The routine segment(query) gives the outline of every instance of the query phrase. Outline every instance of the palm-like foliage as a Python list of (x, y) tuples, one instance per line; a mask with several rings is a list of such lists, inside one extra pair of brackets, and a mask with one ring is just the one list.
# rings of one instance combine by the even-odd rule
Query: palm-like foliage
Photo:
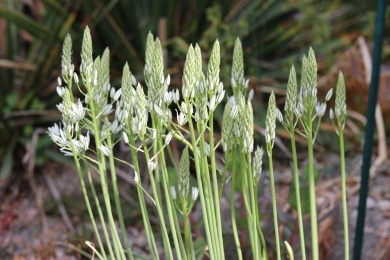
[[(159, 36), (168, 54), (165, 60), (167, 71), (172, 74), (172, 82), (175, 83), (175, 74), (182, 70), (182, 61), (190, 43), (200, 42), (202, 49), (211, 49), (212, 43), (217, 37), (224, 48), (232, 50), (236, 37), (240, 37), (243, 45), (247, 75), (253, 76), (258, 84), (276, 84), (280, 78), (285, 83), (288, 73), (288, 68), (311, 44), (319, 57), (320, 63), (328, 58), (331, 63), (334, 50), (348, 43), (340, 36), (347, 36), (346, 31), (363, 29), (361, 13), (355, 14), (352, 6), (343, 4), (338, 0), (327, 2), (304, 0), (300, 1), (268, 0), (241, 1), (235, 0), (209, 0), (126, 1), (122, 0), (98, 1), (64, 1), (44, 0), (31, 2), (4, 0), (0, 7), (1, 22), (5, 28), (0, 37), (0, 87), (1, 126), (1, 154), (3, 158), (2, 165), (9, 165), (3, 172), (9, 172), (10, 164), (4, 164), (5, 157), (11, 163), (13, 148), (26, 124), (41, 123), (46, 120), (52, 120), (52, 114), (47, 110), (53, 107), (58, 101), (53, 94), (56, 84), (56, 77), (59, 73), (59, 61), (61, 44), (66, 33), (71, 32), (75, 47), (79, 45), (85, 25), (90, 25), (94, 39), (96, 52), (100, 53), (108, 45), (111, 51), (112, 77), (119, 76), (124, 63), (128, 62), (135, 76), (142, 74), (146, 36), (149, 31)], [(224, 82), (230, 82), (230, 61), (231, 53), (224, 53), (222, 57), (221, 76)], [(24, 111), (27, 116), (20, 117), (20, 111)], [(35, 109), (40, 109), (40, 113), (35, 113)]]

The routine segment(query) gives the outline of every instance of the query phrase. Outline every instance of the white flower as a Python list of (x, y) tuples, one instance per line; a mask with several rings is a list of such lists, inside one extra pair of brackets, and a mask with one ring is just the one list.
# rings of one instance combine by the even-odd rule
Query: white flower
[(332, 108), (330, 108), (329, 115), (331, 120), (335, 119), (334, 118), (334, 113)]
[(254, 96), (254, 90), (252, 89), (251, 88), (248, 94), (248, 100), (252, 100)]
[(61, 147), (68, 147), (69, 143), (67, 138), (66, 138), (65, 134), (61, 128), (56, 124), (54, 124), (54, 126), (48, 128), (48, 132), (47, 132), (49, 136), (53, 141), (54, 142)]
[(135, 77), (133, 76), (135, 75), (131, 75), (132, 83), (133, 86), (136, 86), (137, 85), (137, 81)]
[(185, 114), (187, 114), (186, 102), (185, 104), (184, 100), (181, 104), (181, 112)]
[(174, 200), (178, 197), (177, 196), (176, 191), (174, 186), (171, 186), (170, 189), (171, 195)]
[(151, 133), (151, 137), (154, 141), (156, 138), (157, 133), (155, 129), (151, 128), (153, 129), (150, 129)]
[(326, 95), (325, 100), (328, 101), (331, 99), (333, 92), (333, 88), (329, 89), (329, 90)]
[(165, 145), (168, 145), (169, 144), (171, 140), (173, 135), (171, 134), (173, 133), (169, 132), (168, 133), (165, 137)]
[(210, 111), (214, 111), (216, 107), (216, 97), (217, 96), (213, 95), (210, 100), (208, 106), (209, 104), (209, 109)]
[(231, 84), (232, 88), (236, 88), (237, 86), (235, 79), (232, 77), (231, 78)]
[(60, 85), (56, 87), (57, 94), (61, 97), (63, 97), (63, 96), (65, 92), (65, 88), (60, 86)]
[(326, 103), (317, 103), (315, 107), (316, 113), (319, 117), (321, 117), (325, 114), (326, 108)]
[(88, 131), (86, 135), (87, 136), (80, 135), (79, 140), (80, 138), (80, 143), (83, 149), (83, 151), (87, 151), (89, 147), (90, 140), (90, 136)]
[(113, 110), (112, 105), (110, 104), (105, 104), (101, 110), (98, 116), (97, 117), (101, 116), (105, 116), (110, 114)]
[(114, 121), (109, 124), (110, 130), (111, 132), (115, 134), (119, 132), (121, 129), (121, 125), (120, 127), (119, 122), (116, 118)]
[(71, 116), (75, 123), (79, 121), (85, 117), (85, 110), (79, 98), (78, 101), (79, 102), (71, 104), (71, 110), (69, 111)]
[(181, 113), (177, 115), (178, 124), (181, 126), (182, 126), (187, 122), (187, 118), (186, 115), (181, 112)]
[(312, 95), (313, 98), (316, 98), (317, 96), (317, 88), (313, 88), (312, 91), (311, 95)]
[(192, 190), (191, 197), (193, 201), (196, 201), (198, 197), (199, 193), (199, 191), (197, 187), (192, 187)]
[(111, 152), (109, 148), (105, 145), (101, 144), (99, 147), (99, 150), (106, 156), (110, 156), (111, 154)]
[(168, 74), (165, 80), (164, 84), (167, 86), (171, 85), (170, 84), (170, 74)]
[(127, 133), (126, 134), (124, 130), (122, 133), (123, 135), (124, 141), (127, 145), (129, 143), (129, 139)]
[(154, 109), (158, 116), (162, 119), (164, 119), (166, 116), (162, 110), (159, 106), (156, 105), (158, 104), (154, 104)]
[(244, 84), (245, 89), (247, 89), (249, 85), (249, 79), (247, 79)]
[(155, 170), (157, 165), (155, 161), (154, 163), (154, 160), (150, 159), (148, 163), (148, 170), (151, 172)]
[(283, 116), (281, 112), (277, 107), (275, 111), (276, 113), (276, 117), (279, 122), (283, 122)]
[(76, 84), (80, 83), (79, 82), (79, 79), (77, 73), (73, 73), (73, 77)]
[(137, 172), (135, 170), (134, 173), (134, 180), (137, 184), (139, 181), (139, 177)]

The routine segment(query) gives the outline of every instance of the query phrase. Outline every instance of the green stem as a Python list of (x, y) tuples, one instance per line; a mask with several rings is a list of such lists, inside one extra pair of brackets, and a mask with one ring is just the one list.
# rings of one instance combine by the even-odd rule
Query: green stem
[[(80, 182), (83, 194), (86, 204), (88, 213), (90, 217), (91, 221), (99, 246), (100, 249), (104, 258), (107, 258), (99, 233), (94, 216), (90, 203), (85, 184), (84, 179), (82, 173), (81, 166), (78, 158), (77, 157), (76, 153), (73, 149), (75, 148), (71, 144), (73, 156)], [(101, 213), (100, 207), (98, 206), (99, 211), (99, 215), (103, 226), (103, 229), (106, 239), (108, 239), (108, 236), (107, 229), (105, 228), (103, 216)], [(93, 193), (96, 202), (97, 196)], [(88, 178), (90, 174), (90, 173), (88, 169)], [(91, 187), (93, 187), (93, 183), (91, 183)], [(112, 253), (111, 251), (110, 254)]]
[(220, 203), (219, 191), (216, 166), (215, 146), (214, 141), (214, 128), (213, 123), (214, 121), (213, 116), (213, 112), (210, 112), (209, 123), (209, 135), (210, 155), (211, 169), (213, 186), (214, 196), (215, 215), (217, 228), (217, 232), (219, 239), (219, 246), (222, 256), (224, 256), (224, 254), (223, 247), (224, 249), (223, 241), (222, 226), (221, 222)]
[(186, 259), (191, 259), (191, 246), (192, 242), (191, 233), (190, 222), (187, 210), (187, 198), (185, 197), (186, 198), (182, 198), (183, 214), (184, 225), (184, 229), (185, 251)]
[(201, 204), (203, 215), (203, 221), (204, 219), (206, 237), (208, 245), (211, 260), (212, 259), (216, 259), (214, 249), (212, 235), (210, 228), (209, 218), (207, 213), (207, 209), (205, 200), (205, 194), (203, 188), (201, 172), (201, 164), (197, 149), (197, 139), (195, 135), (194, 128), (192, 121), (190, 104), (188, 100), (185, 100), (186, 104), (188, 121), (190, 132), (191, 142), (193, 149), (194, 162), (195, 162), (196, 177), (199, 190), (199, 196)]
[(296, 146), (295, 136), (294, 134), (295, 130), (293, 122), (290, 122), (289, 129), (290, 136), (291, 142), (291, 146), (293, 161), (293, 178), (296, 195), (297, 211), (298, 219), (299, 231), (300, 241), (302, 260), (306, 260), (305, 241), (304, 234), (303, 217), (301, 203), (300, 191), (300, 187), (298, 171), (298, 164)]
[(319, 260), (318, 237), (317, 217), (316, 200), (315, 187), (314, 164), (313, 146), (312, 129), (312, 121), (307, 119), (307, 140), (308, 144), (309, 176), (309, 186), (310, 208), (310, 213), (312, 244), (312, 260)]
[[(254, 250), (254, 249), (257, 245), (254, 244), (255, 239), (254, 238), (255, 234), (254, 236), (253, 224), (254, 220), (251, 208), (250, 196), (249, 198), (250, 193), (248, 185), (248, 177), (246, 172), (244, 172), (244, 174), (239, 176), (241, 177), (242, 189), (244, 201), (247, 217), (247, 222), (249, 234), (249, 237), (252, 250)], [(242, 165), (245, 164), (245, 158), (242, 153), (240, 153), (240, 157), (241, 167), (245, 169), (246, 165)], [(253, 259), (257, 259), (255, 255)], [(254, 255), (257, 252), (253, 252)]]
[(254, 221), (251, 221), (252, 226), (251, 229), (253, 233), (253, 236), (252, 236), (254, 248), (252, 248), (253, 252), (253, 255), (255, 259), (261, 259), (260, 254), (261, 245), (259, 241), (259, 235), (257, 227), (259, 221), (257, 207), (257, 199), (255, 189), (258, 187), (254, 185), (253, 180), (251, 163), (251, 154), (247, 152), (246, 164), (247, 164), (245, 168), (248, 170), (245, 174), (246, 177), (248, 181), (251, 205), (251, 209), (253, 220)]
[(225, 161), (223, 171), (222, 173), (221, 184), (219, 188), (219, 197), (221, 198), (223, 194), (224, 189), (226, 184), (226, 180), (228, 168), (229, 163), (231, 159), (234, 160), (234, 156), (232, 159), (232, 152), (230, 151), (226, 151), (225, 154)]
[[(258, 212), (259, 212), (259, 206), (257, 202), (256, 204), (256, 210), (257, 214), (256, 215), (257, 219), (256, 220), (257, 226), (256, 226), (258, 234), (259, 234), (260, 238), (260, 242), (262, 246), (262, 259), (268, 259), (267, 249), (266, 244), (262, 230), (260, 224), (260, 220)], [(258, 193), (257, 184), (254, 185), (256, 185), (255, 194), (255, 198), (258, 198)]]
[(342, 198), (343, 215), (344, 233), (344, 251), (345, 255), (344, 259), (349, 259), (349, 237), (348, 218), (347, 199), (346, 182), (345, 161), (345, 154), (344, 143), (343, 128), (339, 127), (339, 133), (340, 155), (340, 160), (341, 176)]
[(270, 143), (268, 143), (267, 146), (268, 155), (269, 159), (269, 166), (270, 180), (271, 190), (272, 202), (273, 220), (275, 236), (277, 259), (279, 260), (281, 259), (279, 234), (278, 225), (277, 206), (276, 199), (275, 186), (274, 175), (273, 162), (272, 151), (272, 147)]
[[(164, 192), (166, 205), (168, 214), (168, 218), (170, 225), (171, 231), (176, 252), (176, 256), (178, 259), (182, 259), (181, 254), (182, 251), (184, 251), (182, 247), (182, 243), (179, 244), (178, 234), (176, 228), (178, 227), (177, 218), (175, 222), (175, 217), (176, 213), (175, 208), (172, 204), (173, 203), (171, 194), (170, 193), (170, 187), (168, 177), (168, 173), (166, 164), (165, 159), (164, 151), (162, 150), (163, 146), (162, 142), (162, 138), (158, 138), (158, 147), (160, 151), (161, 149), (160, 158), (162, 173), (162, 178), (163, 184), (162, 182)], [(158, 134), (162, 131), (158, 131), (156, 136), (163, 136)]]
[[(164, 247), (165, 254), (167, 259), (173, 259), (173, 255), (172, 250), (169, 239), (167, 230), (164, 216), (161, 204), (161, 200), (159, 198), (158, 194), (159, 194), (156, 187), (156, 183), (157, 183), (154, 177), (153, 172), (148, 170), (151, 185), (154, 199), (155, 200), (157, 212), (160, 220), (160, 225), (162, 230), (162, 234)], [(142, 141), (146, 162), (150, 162), (150, 158), (147, 145), (145, 140), (143, 138)]]
[[(232, 178), (231, 186), (230, 203), (231, 217), (232, 227), (234, 238), (235, 243), (237, 251), (238, 259), (241, 260), (243, 259), (242, 254), (241, 246), (238, 233), (236, 220), (235, 211), (235, 196), (236, 176), (236, 172), (237, 164), (235, 158), (237, 157), (233, 157), (232, 168), (232, 174), (231, 172)], [(228, 154), (231, 151), (227, 151)]]
[[(121, 230), (123, 234), (124, 240), (126, 247), (128, 258), (128, 259), (132, 260), (134, 259), (133, 255), (128, 239), (128, 237), (123, 217), (123, 214), (121, 205), (120, 201), (118, 185), (117, 186), (116, 170), (114, 160), (114, 155), (112, 153), (111, 156), (109, 156), (109, 160), (110, 170), (112, 182), (115, 205), (118, 217)], [(108, 146), (111, 151), (111, 154), (113, 151), (113, 145), (111, 137), (111, 135), (109, 127), (106, 128), (107, 144)]]
[(94, 134), (95, 143), (97, 147), (97, 157), (99, 162), (98, 167), (101, 184), (102, 191), (103, 193), (103, 197), (106, 209), (106, 214), (107, 214), (111, 232), (113, 242), (116, 256), (117, 259), (125, 259), (125, 255), (121, 246), (120, 240), (112, 214), (111, 204), (110, 199), (110, 195), (108, 187), (106, 171), (106, 165), (105, 156), (99, 148), (102, 143), (101, 137), (100, 124), (96, 111), (95, 104), (93, 100), (91, 86), (87, 83), (87, 90), (90, 108)]
[(209, 215), (210, 227), (214, 245), (216, 255), (216, 259), (223, 259), (223, 249), (221, 249), (221, 243), (222, 237), (219, 236), (218, 232), (215, 208), (213, 197), (213, 193), (212, 191), (209, 170), (208, 159), (206, 153), (204, 133), (204, 129), (203, 122), (199, 122), (198, 127), (198, 131), (200, 134), (199, 142), (200, 152), (201, 172), (201, 176), (203, 183), (204, 191), (205, 193), (207, 213)]
[[(151, 227), (149, 218), (149, 214), (146, 207), (145, 196), (140, 184), (140, 185), (137, 184), (136, 186), (141, 209), (141, 212), (145, 229), (150, 250), (152, 257), (152, 259), (159, 259), (159, 256), (157, 248), (156, 241), (155, 242), (153, 231)], [(129, 140), (130, 144), (130, 148), (134, 170), (139, 174), (140, 170), (138, 160), (137, 152), (135, 148), (135, 142), (134, 138), (132, 134), (130, 134)], [(140, 175), (139, 180), (141, 184), (142, 183), (142, 179)]]

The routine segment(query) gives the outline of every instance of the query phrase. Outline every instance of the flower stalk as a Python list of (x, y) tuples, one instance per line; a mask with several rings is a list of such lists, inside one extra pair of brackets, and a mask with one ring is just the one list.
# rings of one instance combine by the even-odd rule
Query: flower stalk
[[(181, 89), (171, 89), (169, 75), (165, 76), (161, 42), (150, 33), (147, 37), (144, 72), (145, 88), (138, 82), (132, 74), (128, 65), (124, 65), (120, 88), (110, 87), (109, 49), (105, 50), (101, 56), (93, 57), (91, 34), (88, 27), (84, 30), (79, 74), (72, 63), (72, 42), (69, 35), (65, 37), (62, 55), (62, 77), (58, 79), (57, 93), (63, 100), (57, 106), (62, 115), (61, 124), (56, 124), (48, 129), (49, 136), (65, 156), (72, 156), (75, 163), (87, 209), (97, 241), (97, 247), (91, 242), (86, 242), (99, 259), (135, 259), (139, 257), (133, 253), (128, 237), (116, 172), (118, 163), (123, 163), (133, 176), (138, 201), (149, 249), (149, 256), (153, 259), (200, 259), (206, 256), (212, 259), (224, 259), (227, 251), (224, 238), (232, 232), (238, 259), (245, 259), (247, 252), (243, 252), (242, 244), (249, 245), (248, 249), (254, 259), (268, 259), (266, 242), (262, 232), (258, 200), (259, 196), (259, 182), (263, 166), (263, 154), (268, 153), (273, 220), (277, 259), (283, 259), (280, 243), (273, 157), (272, 153), (276, 135), (276, 120), (280, 121), (290, 134), (293, 159), (293, 177), (296, 196), (302, 259), (306, 259), (305, 245), (295, 133), (307, 137), (308, 145), (312, 257), (318, 259), (318, 241), (315, 196), (314, 155), (313, 148), (320, 122), (326, 111), (326, 102), (332, 97), (332, 91), (328, 92), (323, 103), (317, 101), (317, 68), (313, 50), (303, 57), (301, 87), (298, 93), (295, 69), (291, 67), (287, 90), (287, 97), (283, 116), (276, 105), (275, 94), (271, 93), (267, 109), (265, 135), (266, 148), (255, 147), (254, 132), (253, 90), (249, 88), (249, 81), (244, 78), (244, 63), (242, 46), (239, 38), (235, 42), (231, 75), (232, 96), (225, 98), (226, 91), (219, 77), (221, 58), (219, 41), (215, 41), (209, 59), (206, 73), (203, 73), (201, 51), (199, 45), (189, 47), (185, 61)], [(337, 87), (335, 107), (330, 114), (339, 137), (342, 181), (345, 254), (348, 259), (348, 223), (346, 207), (345, 168), (343, 133), (346, 113), (344, 80), (341, 73)], [(202, 213), (198, 221), (203, 222), (205, 238), (204, 244), (195, 239), (191, 213), (199, 198)], [(214, 114), (220, 103), (225, 103), (222, 120), (221, 141), (216, 140)], [(231, 229), (224, 228), (220, 204), (225, 195), (230, 204)], [(115, 146), (121, 142), (129, 147), (131, 160), (125, 161), (117, 158)], [(179, 163), (175, 163), (171, 140), (180, 142), (181, 154)], [(246, 216), (246, 228), (237, 223), (237, 209)], [(99, 174), (100, 189), (95, 188), (92, 176), (93, 170)], [(242, 241), (242, 227), (248, 230), (249, 244)], [(224, 151), (223, 166), (218, 162), (217, 149)], [(285, 241), (288, 257), (294, 258), (292, 247)], [(151, 213), (158, 221), (159, 232), (154, 231)], [(176, 106), (176, 121), (172, 117), (171, 104)], [(237, 194), (241, 197), (244, 205), (237, 205)], [(146, 161), (146, 167), (141, 167), (141, 157)], [(92, 200), (96, 206), (96, 210), (92, 208)], [(152, 202), (148, 208), (147, 199)], [(160, 253), (160, 243), (164, 254)]]

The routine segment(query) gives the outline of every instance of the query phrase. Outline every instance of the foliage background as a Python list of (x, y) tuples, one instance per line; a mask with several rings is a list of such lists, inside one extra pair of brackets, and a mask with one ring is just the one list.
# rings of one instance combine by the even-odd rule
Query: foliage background
[[(17, 0), (0, 0), (0, 187), (6, 184), (14, 171), (25, 169), (26, 165), (22, 163), (31, 146), (32, 138), (37, 128), (49, 126), (54, 121), (58, 121), (60, 116), (56, 111), (55, 104), (59, 102), (55, 90), (57, 77), (60, 73), (60, 53), (64, 36), (70, 32), (74, 41), (74, 57), (78, 56), (83, 29), (88, 24), (92, 30), (95, 54), (100, 54), (107, 45), (111, 51), (111, 80), (118, 85), (124, 63), (128, 62), (133, 73), (142, 81), (142, 74), (146, 36), (149, 31), (160, 37), (165, 49), (166, 73), (171, 73), (173, 86), (180, 87), (181, 71), (188, 46), (198, 42), (207, 57), (213, 42), (217, 37), (221, 43), (222, 55), (221, 78), (227, 86), (230, 81), (230, 59), (235, 38), (240, 37), (243, 44), (247, 77), (251, 77), (250, 84), (256, 93), (255, 106), (256, 124), (263, 125), (264, 116), (263, 101), (272, 88), (278, 93), (283, 93), (290, 65), (297, 62), (310, 45), (314, 48), (318, 57), (320, 73), (325, 74), (335, 61), (339, 53), (354, 42), (359, 35), (364, 35), (371, 39), (373, 32), (375, 13), (375, 3), (362, 1), (264, 0), (204, 0), (130, 1), (118, 0), (80, 1), (72, 0), (66, 1), (44, 0), (31, 1)], [(48, 158), (57, 159), (54, 149), (46, 137), (40, 137), (36, 148), (37, 164), (46, 162)], [(389, 35), (385, 40), (384, 58), (389, 59)]]

